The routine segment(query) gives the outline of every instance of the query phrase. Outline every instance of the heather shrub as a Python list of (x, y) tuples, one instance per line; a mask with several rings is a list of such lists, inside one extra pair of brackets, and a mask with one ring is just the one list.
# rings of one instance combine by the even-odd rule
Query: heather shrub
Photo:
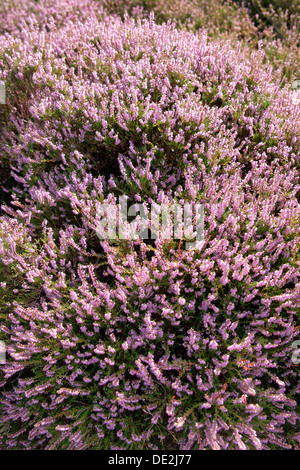
[(299, 37), (300, 33), (299, 18), (299, 2), (291, 0), (284, 1), (242, 0), (194, 0), (190, 1), (182, 0), (138, 0), (122, 1), (106, 0), (105, 5), (109, 12), (123, 15), (125, 10), (133, 16), (147, 16), (151, 10), (155, 12), (157, 22), (174, 21), (180, 29), (187, 29), (196, 32), (205, 30), (209, 36), (217, 40), (229, 38), (234, 45), (242, 44), (250, 56), (253, 50), (263, 48), (266, 53), (266, 58), (277, 69), (282, 69), (282, 84), (290, 82), (299, 76), (300, 57), (299, 52)]
[(258, 36), (262, 39), (264, 48), (270, 60), (275, 67), (283, 67), (283, 71), (285, 79), (290, 80), (299, 76), (299, 61), (300, 57), (299, 53), (300, 39), (300, 5), (298, 1), (290, 0), (274, 0), (271, 2), (264, 0), (252, 0), (238, 3), (245, 5), (253, 22), (257, 28)]
[(83, 21), (92, 16), (102, 19), (105, 11), (110, 14), (123, 16), (126, 12), (135, 18), (148, 18), (151, 11), (155, 12), (155, 22), (162, 23), (170, 20), (176, 23), (178, 28), (202, 33), (204, 29), (213, 40), (230, 39), (233, 45), (242, 45), (247, 50), (249, 55), (260, 46), (266, 51), (266, 60), (270, 61), (275, 68), (282, 70), (282, 85), (292, 81), (299, 76), (300, 59), (299, 54), (299, 4), (295, 1), (266, 2), (259, 0), (209, 0), (113, 0), (96, 0), (87, 2), (87, 0), (67, 0), (63, 3), (57, 0), (28, 0), (24, 3), (20, 0), (12, 2), (0, 0), (0, 32), (12, 32), (16, 35), (22, 36), (23, 25), (32, 24), (37, 29), (48, 31), (65, 24), (66, 21), (79, 19)]
[(276, 22), (275, 17), (276, 13), (282, 12), (286, 14), (288, 18), (294, 18), (294, 16), (300, 13), (300, 6), (298, 1), (292, 0), (271, 0), (273, 1), (265, 0), (234, 0), (238, 5), (247, 7), (251, 15), (256, 21), (259, 26), (263, 26), (264, 23), (266, 27), (272, 24), (276, 27)]
[(155, 14), (156, 22), (161, 23), (166, 22), (169, 20), (175, 21), (180, 28), (191, 29), (194, 31), (206, 29), (209, 35), (215, 38), (221, 35), (233, 37), (237, 39), (245, 38), (256, 33), (256, 29), (253, 25), (246, 9), (241, 6), (239, 7), (230, 1), (225, 1), (215, 0), (211, 1), (203, 0), (191, 0), (193, 1), (181, 0), (172, 1), (150, 0), (130, 0), (129, 2), (124, 0), (119, 1), (111, 0), (106, 0), (105, 5), (106, 9), (111, 13), (116, 13), (123, 16), (126, 11), (132, 16), (148, 15), (152, 10)]
[(11, 33), (20, 36), (28, 24), (35, 29), (48, 32), (62, 26), (69, 21), (79, 20), (83, 21), (95, 15), (99, 18), (104, 16), (103, 1), (99, 2), (84, 0), (26, 0), (25, 2), (21, 0), (13, 0), (13, 2), (5, 0), (0, 0), (0, 34)]
[[(0, 36), (0, 78), (7, 83), (7, 105), (1, 109), (1, 156), (14, 181), (10, 202), (0, 219), (0, 338), (7, 345), (7, 363), (1, 366), (0, 445), (2, 449), (299, 449), (298, 366), (292, 361), (293, 343), (298, 337), (297, 317), (300, 305), (299, 105), (293, 103), (289, 87), (280, 88), (280, 73), (267, 66), (262, 48), (249, 55), (225, 42), (208, 40), (206, 33), (179, 30), (173, 22), (157, 25), (152, 14), (149, 19), (109, 16), (103, 13), (59, 23), (60, 14), (47, 19), (52, 29), (37, 28), (33, 21), (20, 32)], [(119, 195), (126, 195), (131, 203), (140, 202), (149, 212), (150, 205), (185, 201), (204, 204), (204, 238), (198, 250), (185, 250), (185, 239), (100, 240), (97, 235), (100, 203), (117, 204)]]

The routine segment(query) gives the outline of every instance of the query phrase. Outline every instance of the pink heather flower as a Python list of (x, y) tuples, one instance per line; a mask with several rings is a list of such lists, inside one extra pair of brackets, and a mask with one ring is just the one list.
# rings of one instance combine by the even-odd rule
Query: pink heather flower
[(183, 429), (182, 428), (186, 420), (186, 417), (182, 416), (182, 417), (177, 418), (175, 423), (174, 426), (176, 429), (177, 430)]
[(218, 349), (218, 345), (217, 341), (213, 340), (209, 342), (209, 348), (213, 350), (217, 350)]

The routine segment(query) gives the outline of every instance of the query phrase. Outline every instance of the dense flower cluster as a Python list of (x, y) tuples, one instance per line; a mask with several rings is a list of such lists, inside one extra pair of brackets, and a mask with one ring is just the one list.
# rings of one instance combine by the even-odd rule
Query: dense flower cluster
[[(265, 64), (265, 54), (260, 48), (250, 56), (226, 42), (210, 41), (205, 34), (177, 30), (174, 23), (157, 24), (152, 13), (149, 19), (111, 16), (91, 1), (38, 3), (31, 21), (19, 31), (11, 18), (11, 32), (0, 35), (0, 77), (7, 85), (7, 104), (0, 107), (2, 171), (10, 169), (13, 182), (1, 188), (12, 195), (0, 218), (0, 338), (7, 346), (7, 362), (0, 368), (0, 445), (1, 449), (297, 449), (300, 443), (297, 365), (292, 361), (293, 343), (299, 337), (297, 323), (300, 307), (300, 105), (292, 101), (292, 90), (280, 87), (280, 72)], [(116, 203), (120, 194), (149, 208), (152, 203), (200, 203), (204, 205), (204, 238), (198, 251), (186, 250), (179, 240), (99, 240), (96, 233), (101, 203)]]

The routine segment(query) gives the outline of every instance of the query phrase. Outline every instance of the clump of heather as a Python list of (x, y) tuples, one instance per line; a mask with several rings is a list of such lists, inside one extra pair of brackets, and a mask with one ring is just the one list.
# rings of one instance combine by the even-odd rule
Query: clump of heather
[(69, 21), (74, 21), (78, 20), (83, 21), (92, 16), (96, 16), (102, 18), (104, 11), (103, 7), (106, 1), (70, 0), (26, 0), (25, 2), (21, 0), (14, 0), (13, 2), (6, 0), (0, 0), (0, 34), (11, 33), (21, 36), (24, 29), (29, 24), (37, 30), (49, 32), (62, 26)]
[(206, 31), (208, 36), (216, 40), (230, 39), (233, 45), (241, 45), (247, 50), (249, 55), (260, 46), (266, 53), (265, 63), (270, 61), (274, 68), (282, 70), (282, 84), (290, 82), (299, 76), (300, 59), (299, 48), (300, 35), (299, 4), (297, 0), (274, 0), (271, 5), (269, 1), (255, 0), (88, 0), (31, 0), (10, 2), (6, 0), (0, 0), (0, 33), (12, 32), (21, 38), (24, 25), (32, 24), (38, 30), (48, 31), (64, 25), (68, 21), (84, 21), (92, 16), (102, 19), (106, 12), (110, 14), (122, 16), (126, 13), (135, 18), (149, 18), (149, 13), (154, 11), (156, 22), (161, 23), (171, 20), (180, 29), (189, 30), (196, 33)]
[(273, 0), (270, 4), (270, 0), (124, 0), (106, 0), (104, 3), (109, 12), (123, 15), (125, 10), (133, 16), (147, 16), (150, 11), (154, 11), (158, 22), (164, 22), (170, 20), (175, 21), (178, 28), (191, 30), (196, 33), (205, 30), (210, 37), (219, 40), (229, 38), (233, 44), (240, 44), (249, 49), (248, 53), (251, 55), (253, 49), (260, 47), (264, 49), (267, 58), (275, 68), (282, 68), (282, 82), (284, 83), (292, 81), (299, 76), (300, 60), (299, 46), (300, 42), (300, 23), (299, 18), (300, 8), (298, 0)]
[[(0, 338), (7, 347), (7, 362), (1, 366), (0, 445), (1, 449), (298, 449), (300, 443), (297, 366), (292, 359), (298, 334), (297, 317), (300, 307), (300, 207), (299, 160), (300, 106), (292, 100), (290, 88), (280, 88), (280, 73), (264, 65), (264, 52), (260, 49), (250, 57), (240, 49), (233, 49), (229, 42), (210, 42), (206, 35), (176, 29), (175, 23), (156, 24), (152, 14), (148, 20), (91, 15), (47, 30), (28, 23), (21, 35), (7, 34), (0, 37), (0, 79), (7, 83), (7, 104), (0, 111), (3, 132), (0, 138), (1, 156), (15, 183), (8, 190), (11, 198), (0, 219)], [(204, 237), (197, 250), (186, 250), (184, 241), (170, 238), (100, 240), (97, 234), (100, 204), (116, 204), (124, 194), (132, 204), (138, 202), (148, 211), (152, 204), (185, 203), (204, 205)]]

